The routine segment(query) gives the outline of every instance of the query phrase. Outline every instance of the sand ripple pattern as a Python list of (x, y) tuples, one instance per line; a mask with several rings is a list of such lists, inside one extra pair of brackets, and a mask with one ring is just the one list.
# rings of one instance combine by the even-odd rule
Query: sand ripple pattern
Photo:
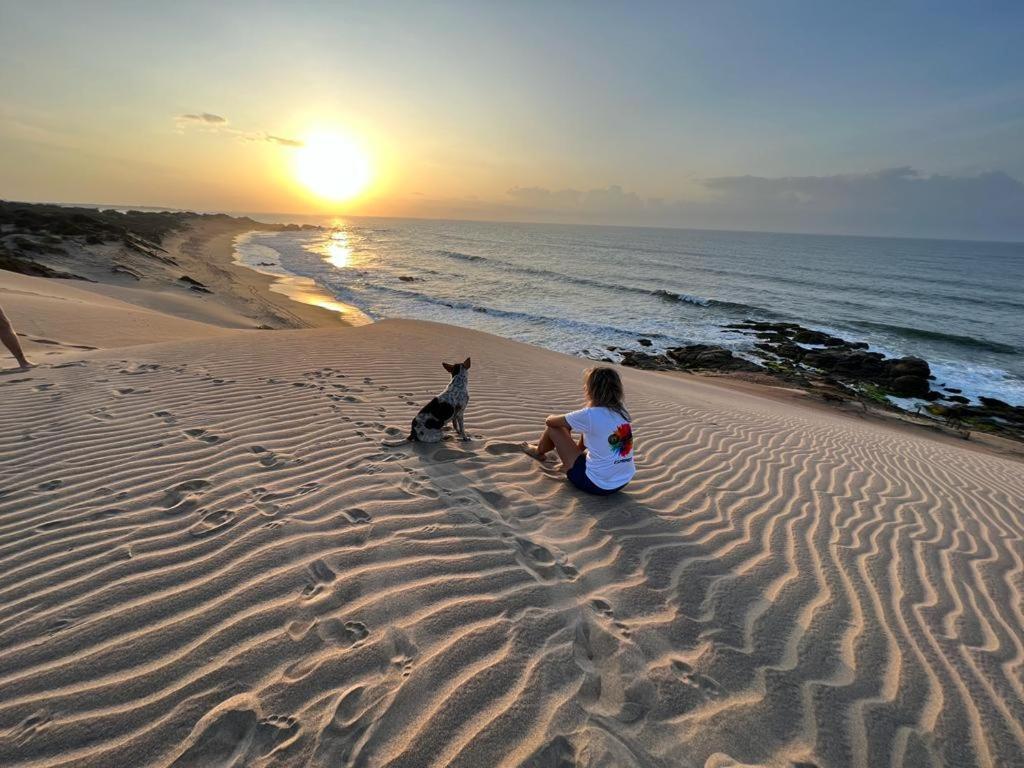
[[(627, 372), (642, 471), (627, 493), (611, 499), (584, 498), (514, 449), (549, 412), (568, 409), (578, 398), (581, 362), (479, 334), (420, 323), (391, 321), (350, 331), (247, 333), (215, 341), (156, 345), (85, 355), (80, 363), (0, 378), (0, 766), (495, 766), (1013, 766), (1024, 756), (1023, 472), (1020, 464), (845, 416), (820, 413), (657, 374)], [(421, 403), (444, 385), (439, 360), (473, 355), (468, 443), (390, 447)]]

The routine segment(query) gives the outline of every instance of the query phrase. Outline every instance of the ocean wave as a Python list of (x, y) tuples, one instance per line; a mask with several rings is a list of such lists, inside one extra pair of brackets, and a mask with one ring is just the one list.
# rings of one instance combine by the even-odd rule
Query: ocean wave
[[(666, 340), (674, 338), (658, 331), (633, 328), (625, 328), (613, 325), (556, 317), (519, 310), (508, 310), (466, 301), (454, 300), (429, 295), (395, 286), (376, 284), (363, 285), (363, 290), (399, 297), (439, 307), (455, 310), (468, 311), (496, 318), (516, 320), (533, 325), (544, 326), (556, 326), (584, 331), (593, 335), (581, 337), (588, 343), (602, 343), (613, 335)], [(345, 292), (343, 300), (359, 305), (350, 292)]]
[(649, 291), (650, 295), (669, 301), (688, 303), (706, 307), (711, 304), (711, 300), (703, 297), (686, 294), (677, 293), (663, 289)]
[(490, 261), (486, 257), (442, 249), (435, 252), (440, 255), (449, 258), (465, 261), (473, 262), (480, 261)]
[(773, 318), (776, 313), (759, 306), (704, 297), (696, 295), (671, 291), (664, 289), (652, 289), (602, 281), (563, 273), (543, 268), (517, 264), (503, 260), (445, 250), (441, 250), (436, 252), (446, 257), (466, 261), (485, 262), (489, 265), (509, 272), (546, 278), (618, 292), (624, 291), (638, 295), (652, 296), (666, 301), (687, 304), (702, 307), (717, 307), (747, 313), (753, 313)]
[(850, 325), (886, 332), (893, 333), (906, 338), (936, 341), (961, 347), (1004, 354), (1017, 354), (1021, 351), (1015, 346), (976, 337), (948, 333), (911, 327), (866, 321), (855, 321)]

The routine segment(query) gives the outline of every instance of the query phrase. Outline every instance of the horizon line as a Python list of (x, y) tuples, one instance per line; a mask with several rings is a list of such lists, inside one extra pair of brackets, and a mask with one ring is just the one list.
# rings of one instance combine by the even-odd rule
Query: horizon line
[[(463, 223), (508, 224), (523, 225), (681, 231), (820, 237), (835, 237), (873, 239), (889, 239), (973, 243), (987, 243), (1013, 245), (1024, 245), (1024, 240), (1007, 240), (992, 238), (975, 238), (872, 234), (858, 234), (818, 231), (765, 230), (751, 229), (731, 229), (708, 227), (691, 227), (660, 225), (639, 225), (507, 219), (496, 219), (417, 216), (390, 216), (361, 214), (254, 211), (205, 210), (197, 208), (181, 208), (169, 206), (115, 203), (69, 202), (34, 200), (11, 200), (0, 197), (0, 202), (90, 208), (100, 210), (151, 210), (155, 212), (190, 213), (201, 215), (225, 215), (235, 218), (260, 216), (322, 218), (382, 219)], [(304, 222), (284, 222), (299, 224)]]

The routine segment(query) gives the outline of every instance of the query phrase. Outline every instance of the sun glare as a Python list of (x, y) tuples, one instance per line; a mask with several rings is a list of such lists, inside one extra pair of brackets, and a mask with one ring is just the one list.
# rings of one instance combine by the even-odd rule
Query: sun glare
[(307, 137), (302, 146), (295, 152), (294, 167), (296, 179), (310, 192), (323, 200), (331, 202), (341, 202), (353, 199), (366, 189), (371, 180), (372, 172), (370, 161), (366, 152), (350, 138), (337, 133), (318, 133)]

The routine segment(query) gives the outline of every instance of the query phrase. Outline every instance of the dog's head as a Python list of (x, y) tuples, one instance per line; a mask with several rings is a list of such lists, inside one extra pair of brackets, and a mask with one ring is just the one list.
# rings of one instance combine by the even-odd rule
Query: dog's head
[(471, 360), (468, 356), (462, 363), (455, 363), (451, 364), (444, 362), (442, 364), (446, 371), (450, 373), (453, 378), (463, 371), (463, 370), (468, 371), (471, 365)]

